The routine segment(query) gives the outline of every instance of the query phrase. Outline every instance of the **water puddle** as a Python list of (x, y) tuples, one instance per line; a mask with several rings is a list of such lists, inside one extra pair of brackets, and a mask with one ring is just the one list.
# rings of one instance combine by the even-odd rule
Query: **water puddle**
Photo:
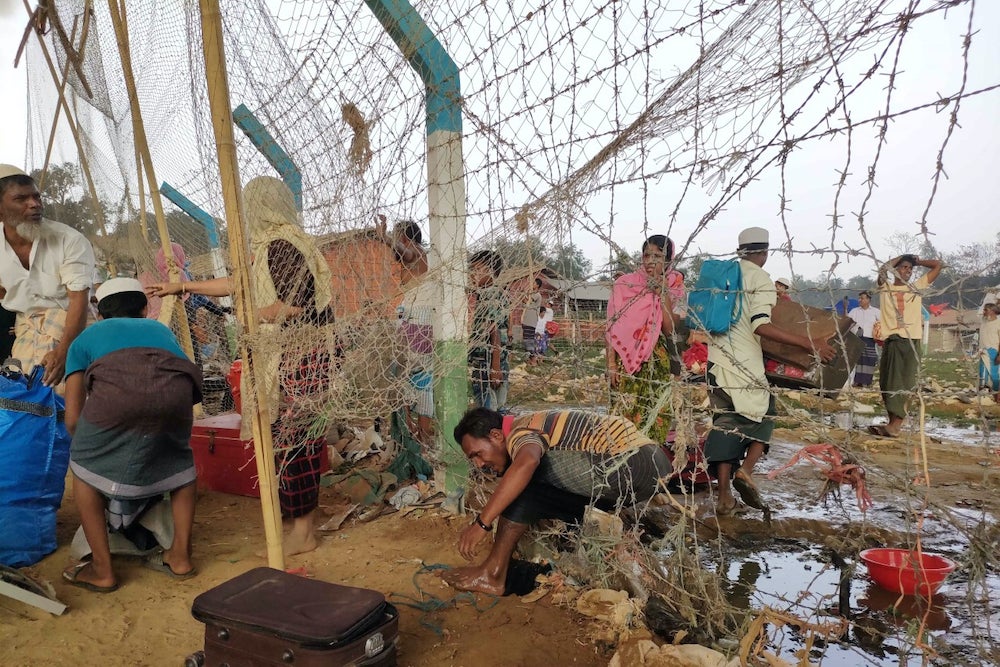
[[(972, 446), (987, 446), (991, 447), (1000, 446), (1000, 432), (994, 429), (985, 429), (982, 425), (972, 426), (958, 426), (950, 422), (934, 418), (925, 420), (925, 433), (931, 437)], [(871, 425), (885, 422), (885, 416), (881, 414), (873, 415), (854, 413), (844, 411), (831, 414), (827, 416), (827, 424), (844, 430), (855, 429), (863, 430)]]
[[(739, 608), (770, 609), (790, 614), (814, 624), (833, 624), (842, 616), (851, 621), (845, 633), (828, 641), (816, 640), (808, 652), (812, 664), (835, 667), (920, 665), (988, 664), (990, 660), (976, 648), (988, 651), (999, 641), (996, 613), (989, 619), (988, 597), (995, 598), (1000, 590), (1000, 577), (987, 577), (979, 604), (967, 595), (968, 581), (957, 571), (931, 599), (900, 595), (880, 588), (869, 579), (864, 564), (847, 565), (845, 591), (841, 589), (842, 570), (831, 563), (829, 551), (793, 540), (771, 540), (756, 550), (742, 550), (732, 555), (717, 569), (725, 580), (730, 603)], [(796, 627), (775, 625), (769, 630), (770, 650), (793, 664), (798, 664), (796, 652), (804, 649), (805, 637)], [(984, 636), (985, 628), (991, 627), (995, 636)]]

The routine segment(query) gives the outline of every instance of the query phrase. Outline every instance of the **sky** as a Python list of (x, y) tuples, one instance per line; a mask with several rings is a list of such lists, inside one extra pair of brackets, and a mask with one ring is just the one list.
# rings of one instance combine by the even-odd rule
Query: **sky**
[[(873, 271), (874, 258), (848, 255), (851, 248), (867, 255), (854, 217), (868, 193), (863, 180), (878, 144), (874, 125), (856, 129), (852, 141), (852, 170), (839, 202), (843, 227), (833, 240), (829, 226), (838, 171), (843, 166), (846, 147), (844, 137), (809, 142), (791, 155), (783, 183), (788, 201), (784, 223), (778, 214), (782, 186), (779, 171), (772, 169), (742, 191), (706, 228), (692, 237), (698, 220), (720, 194), (710, 178), (696, 179), (688, 190), (676, 221), (671, 224), (663, 202), (677, 202), (684, 187), (684, 176), (675, 174), (649, 180), (646, 190), (625, 187), (599, 193), (586, 201), (587, 216), (599, 226), (602, 220), (613, 220), (612, 237), (624, 249), (638, 250), (646, 234), (668, 232), (681, 246), (690, 239), (688, 251), (721, 254), (733, 251), (739, 229), (756, 224), (771, 229), (773, 242), (786, 242), (790, 236), (796, 255), (774, 257), (768, 267), (773, 274), (817, 276), (840, 260), (836, 273), (844, 278)], [(954, 251), (961, 245), (992, 242), (1000, 230), (1000, 191), (996, 176), (1000, 167), (1000, 88), (962, 101), (959, 119), (944, 156), (945, 178), (940, 181), (927, 219), (931, 242), (942, 252)], [(887, 259), (895, 249), (887, 240), (896, 232), (915, 233), (930, 196), (937, 156), (946, 135), (952, 105), (913, 112), (890, 123), (868, 207), (865, 227), (877, 257)], [(893, 110), (907, 109), (956, 92), (963, 78), (962, 41), (968, 19), (968, 4), (918, 20), (904, 42), (893, 100)], [(0, 109), (0, 162), (21, 164), (25, 161), (27, 107), (24, 64), (15, 70), (12, 63), (27, 18), (20, 0), (0, 0), (0, 84), (11, 102)], [(968, 91), (1000, 84), (1000, 2), (978, 0), (975, 5), (975, 33), (970, 50), (966, 87)], [(580, 228), (570, 237), (598, 267), (608, 260), (608, 243)], [(851, 107), (854, 120), (878, 113), (886, 92), (874, 86)], [(869, 53), (844, 66), (848, 79), (867, 69)], [(661, 63), (664, 80), (686, 69), (688, 60)], [(462, 89), (473, 90), (479, 84), (471, 79)]]

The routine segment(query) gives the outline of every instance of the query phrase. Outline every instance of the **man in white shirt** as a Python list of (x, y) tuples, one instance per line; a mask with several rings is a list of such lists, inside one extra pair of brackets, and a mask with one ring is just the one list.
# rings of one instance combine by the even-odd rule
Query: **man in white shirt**
[(855, 332), (865, 345), (864, 351), (855, 368), (853, 387), (867, 387), (871, 386), (875, 369), (878, 363), (878, 352), (873, 332), (875, 324), (880, 321), (880, 310), (871, 306), (871, 295), (867, 290), (859, 293), (859, 306), (850, 310), (847, 315), (856, 325)]
[(704, 452), (709, 471), (718, 478), (717, 516), (731, 514), (736, 507), (734, 488), (746, 503), (769, 514), (769, 510), (760, 496), (752, 477), (756, 463), (768, 451), (776, 413), (774, 398), (770, 392), (764, 366), (761, 338), (796, 346), (815, 354), (825, 363), (835, 357), (835, 351), (826, 340), (809, 338), (780, 329), (769, 319), (777, 298), (773, 281), (763, 267), (768, 257), (769, 233), (765, 228), (749, 227), (739, 234), (737, 255), (740, 260), (742, 301), (739, 319), (727, 332), (711, 336), (709, 343), (708, 367), (709, 395), (713, 413), (713, 426), (707, 437)]
[(63, 380), (68, 347), (86, 325), (90, 290), (95, 267), (94, 253), (90, 243), (83, 235), (66, 225), (43, 219), (41, 196), (32, 178), (16, 167), (0, 164), (0, 220), (3, 226), (3, 244), (0, 248), (0, 305), (16, 314), (15, 340), (11, 356), (19, 360), (26, 373), (36, 365), (45, 366), (43, 381), (46, 386), (57, 386)]

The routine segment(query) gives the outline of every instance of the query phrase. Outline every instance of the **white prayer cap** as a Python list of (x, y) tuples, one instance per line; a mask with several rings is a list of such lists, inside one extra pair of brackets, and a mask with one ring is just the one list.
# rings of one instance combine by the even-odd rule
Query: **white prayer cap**
[(769, 234), (766, 229), (759, 227), (750, 227), (740, 232), (738, 239), (738, 244), (740, 249), (755, 251), (766, 250), (769, 243)]
[(144, 293), (144, 289), (141, 283), (137, 279), (125, 277), (117, 277), (109, 280), (103, 283), (96, 291), (95, 296), (99, 302), (112, 295), (127, 292), (135, 292)]
[(27, 175), (23, 170), (13, 165), (7, 164), (0, 164), (0, 179), (12, 176), (23, 176)]
[(793, 284), (791, 280), (787, 278), (781, 277), (774, 281), (783, 285), (787, 288), (792, 288)]

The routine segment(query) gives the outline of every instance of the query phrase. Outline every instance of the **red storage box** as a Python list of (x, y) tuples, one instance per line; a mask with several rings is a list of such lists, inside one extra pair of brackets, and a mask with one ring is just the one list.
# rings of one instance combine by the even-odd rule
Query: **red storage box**
[[(253, 440), (240, 440), (241, 415), (237, 413), (228, 413), (194, 421), (191, 440), (199, 487), (210, 490), (251, 497), (260, 497)], [(324, 445), (320, 452), (320, 473), (329, 471), (328, 450)]]
[(258, 479), (253, 440), (240, 440), (241, 414), (228, 413), (194, 421), (191, 440), (199, 486), (210, 490), (252, 497), (259, 497)]

